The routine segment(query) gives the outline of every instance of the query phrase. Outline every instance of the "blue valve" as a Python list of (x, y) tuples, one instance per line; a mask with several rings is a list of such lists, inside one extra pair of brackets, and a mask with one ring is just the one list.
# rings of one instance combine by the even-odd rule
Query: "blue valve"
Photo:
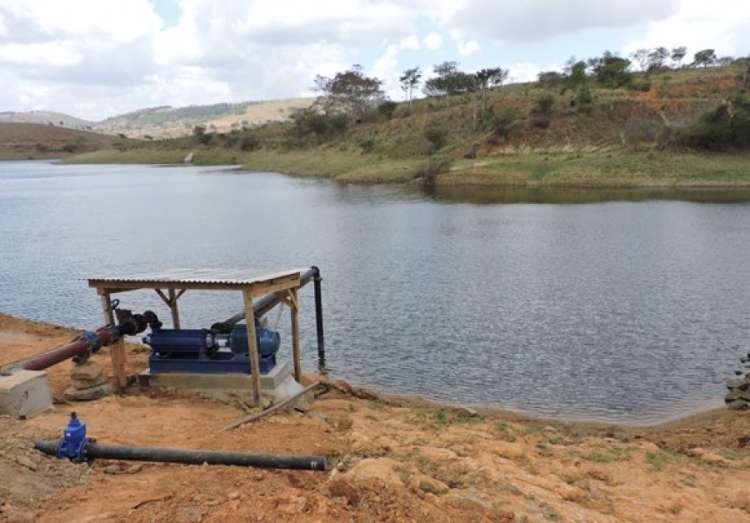
[(86, 452), (89, 444), (92, 440), (86, 437), (86, 425), (79, 420), (75, 412), (71, 412), (70, 420), (64, 431), (63, 436), (58, 443), (57, 450), (57, 457), (61, 459), (67, 458), (75, 462), (87, 461)]

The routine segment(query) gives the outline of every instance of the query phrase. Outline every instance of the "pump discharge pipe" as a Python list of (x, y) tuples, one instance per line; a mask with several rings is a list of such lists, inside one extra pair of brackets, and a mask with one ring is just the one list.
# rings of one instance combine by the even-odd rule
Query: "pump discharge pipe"
[(327, 458), (318, 456), (261, 454), (255, 454), (209, 450), (103, 445), (86, 436), (86, 425), (79, 420), (74, 411), (60, 441), (37, 441), (34, 448), (44, 453), (62, 459), (67, 458), (75, 462), (92, 461), (98, 458), (107, 459), (195, 464), (247, 466), (262, 468), (289, 469), (323, 471), (327, 470)]

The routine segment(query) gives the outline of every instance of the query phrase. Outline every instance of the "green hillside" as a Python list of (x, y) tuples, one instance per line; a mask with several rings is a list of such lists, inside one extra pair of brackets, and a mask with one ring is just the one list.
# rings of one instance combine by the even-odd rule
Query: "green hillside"
[(585, 84), (587, 98), (582, 100), (581, 89), (566, 89), (564, 84), (529, 83), (508, 85), (489, 90), (483, 111), (476, 93), (424, 98), (411, 103), (388, 104), (342, 123), (311, 111), (290, 122), (274, 123), (255, 129), (218, 133), (200, 132), (191, 137), (127, 146), (75, 158), (79, 161), (178, 161), (192, 150), (195, 163), (234, 163), (253, 169), (274, 170), (293, 174), (329, 177), (348, 182), (408, 181), (417, 179), (442, 184), (625, 186), (662, 185), (750, 185), (750, 154), (732, 147), (720, 153), (690, 146), (685, 138), (718, 107), (737, 112), (733, 101), (748, 83), (748, 66), (742, 62), (728, 66), (671, 70), (649, 74), (635, 73), (625, 88), (589, 81)]

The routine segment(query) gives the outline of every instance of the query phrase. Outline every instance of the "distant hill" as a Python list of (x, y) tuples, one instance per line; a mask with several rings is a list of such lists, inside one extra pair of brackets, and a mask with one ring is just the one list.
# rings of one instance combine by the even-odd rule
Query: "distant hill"
[(226, 103), (180, 107), (163, 106), (139, 110), (110, 118), (95, 124), (94, 128), (98, 131), (113, 134), (124, 134), (130, 137), (143, 138), (149, 136), (155, 138), (174, 138), (189, 135), (195, 126), (200, 125), (213, 132), (228, 132), (232, 130), (252, 127), (266, 123), (283, 121), (287, 119), (293, 110), (310, 106), (315, 101), (311, 97), (257, 102), (246, 102), (234, 104)]
[(60, 127), (32, 123), (10, 122), (0, 122), (0, 158), (27, 158), (58, 157), (66, 154), (88, 152), (104, 148), (113, 148), (134, 143), (134, 140), (125, 140), (119, 137), (86, 131), (82, 131)]
[(93, 130), (94, 122), (88, 121), (65, 114), (51, 111), (38, 111), (18, 112), (6, 111), (0, 113), (0, 122), (15, 123), (29, 123), (46, 125), (81, 130)]
[(236, 103), (223, 103), (208, 105), (198, 105), (183, 107), (161, 106), (142, 109), (108, 118), (98, 122), (84, 120), (66, 114), (48, 111), (10, 112), (0, 112), (0, 122), (17, 123), (33, 123), (79, 130), (85, 130), (114, 135), (122, 134), (134, 138), (174, 138), (189, 135), (195, 126), (200, 125), (213, 132), (228, 132), (233, 129), (249, 128), (266, 123), (282, 121), (286, 120), (294, 109), (309, 107), (315, 99), (309, 98), (294, 98), (290, 99)]

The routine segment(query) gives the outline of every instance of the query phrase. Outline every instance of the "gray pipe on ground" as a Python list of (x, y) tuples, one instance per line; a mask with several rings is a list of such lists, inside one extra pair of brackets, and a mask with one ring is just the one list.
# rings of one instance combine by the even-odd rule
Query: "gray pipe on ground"
[[(119, 460), (195, 464), (247, 466), (262, 468), (287, 469), (325, 471), (327, 467), (327, 458), (318, 456), (262, 454), (255, 454), (209, 450), (197, 450), (166, 448), (104, 445), (92, 442), (86, 446), (86, 457), (90, 460), (99, 458)], [(34, 444), (36, 449), (49, 455), (57, 456), (59, 441), (39, 441)]]

